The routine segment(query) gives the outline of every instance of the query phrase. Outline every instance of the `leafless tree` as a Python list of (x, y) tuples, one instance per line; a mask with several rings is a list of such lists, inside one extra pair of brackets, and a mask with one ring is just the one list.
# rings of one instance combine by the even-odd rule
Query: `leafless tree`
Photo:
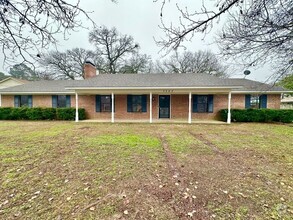
[(69, 32), (74, 30), (79, 27), (82, 27), (82, 23), (77, 17), (82, 16), (90, 20), (89, 16), (84, 10), (79, 7), (79, 0), (72, 1), (62, 0), (38, 0), (34, 1), (28, 0), (0, 0), (0, 43), (2, 51), (5, 57), (5, 61), (9, 63), (15, 61), (15, 59), (19, 57), (26, 62), (31, 62), (40, 56), (41, 52), (41, 49), (48, 48), (48, 46), (57, 42), (56, 38), (56, 34), (63, 33), (65, 38)]
[(136, 53), (139, 48), (139, 44), (135, 43), (133, 37), (128, 35), (123, 35), (118, 32), (116, 28), (109, 29), (103, 25), (102, 27), (96, 28), (90, 32), (89, 37), (89, 41), (95, 45), (96, 49), (96, 53), (101, 55), (106, 61), (106, 65), (105, 72), (113, 74), (117, 73), (122, 66), (125, 59), (130, 55)]
[(255, 1), (245, 9), (236, 12), (229, 17), (228, 21), (219, 35), (217, 40), (224, 56), (236, 58), (247, 66), (253, 66), (264, 63), (270, 62), (277, 71), (277, 77), (280, 77), (285, 74), (292, 73), (293, 67), (293, 0), (262, 0), (260, 1)]
[(99, 59), (99, 58), (93, 51), (87, 50), (80, 48), (73, 48), (75, 49), (68, 50), (64, 52), (52, 51), (42, 57), (39, 61), (41, 69), (44, 69), (43, 74), (51, 76), (50, 78), (57, 79), (70, 79), (72, 80), (84, 78), (84, 70), (83, 66), (86, 60), (90, 60), (98, 67), (97, 69), (102, 68), (103, 64), (102, 65), (103, 60)]
[(125, 65), (122, 66), (119, 71), (121, 73), (150, 73), (151, 71), (151, 57), (145, 54), (134, 53), (131, 57), (126, 60), (125, 61)]
[(220, 77), (227, 77), (227, 71), (228, 67), (222, 64), (219, 58), (213, 53), (209, 51), (199, 51), (193, 53), (189, 51), (185, 51), (181, 53), (176, 52), (168, 58), (162, 61), (157, 67), (157, 72), (174, 73), (203, 73)]
[[(293, 45), (292, 39), (293, 39), (292, 31), (293, 27), (293, 0), (261, 0), (257, 1), (251, 0), (216, 0), (214, 8), (208, 8), (203, 0), (202, 5), (200, 9), (196, 10), (191, 10), (187, 8), (179, 6), (175, 0), (165, 1), (167, 0), (155, 0), (162, 3), (161, 12), (162, 23), (161, 27), (167, 36), (161, 40), (157, 41), (158, 45), (166, 49), (175, 49), (179, 47), (183, 41), (188, 40), (198, 33), (207, 34), (219, 20), (223, 16), (228, 17), (228, 21), (218, 39), (218, 42), (222, 49), (224, 55), (231, 58), (241, 58), (247, 66), (252, 65), (261, 64), (274, 61), (274, 65), (278, 67), (278, 74), (281, 75), (292, 71), (293, 61), (292, 59), (293, 55), (292, 49)], [(166, 3), (176, 3), (180, 15), (178, 27), (172, 23), (169, 26), (164, 19), (164, 10)]]

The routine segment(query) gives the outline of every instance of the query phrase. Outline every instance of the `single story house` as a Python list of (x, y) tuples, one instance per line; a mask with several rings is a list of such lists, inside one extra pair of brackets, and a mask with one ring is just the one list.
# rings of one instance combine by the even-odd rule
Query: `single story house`
[(280, 105), (281, 93), (285, 92), (282, 88), (258, 82), (245, 79), (225, 79), (212, 76), (205, 74), (96, 74), (95, 66), (89, 62), (85, 62), (85, 80), (76, 80), (36, 81), (21, 85), (0, 90), (0, 106), (5, 107), (19, 107), (23, 106), (34, 107), (76, 107), (76, 121), (79, 121), (77, 108), (85, 108), (87, 119), (91, 119), (103, 121), (107, 120), (113, 122), (116, 120), (137, 120), (153, 122), (153, 120), (160, 120), (164, 119), (173, 120), (184, 120), (190, 124), (194, 120), (209, 120), (216, 119), (220, 109), (228, 109), (229, 113), (227, 122), (231, 123), (230, 114), (230, 108), (266, 108), (279, 109)]

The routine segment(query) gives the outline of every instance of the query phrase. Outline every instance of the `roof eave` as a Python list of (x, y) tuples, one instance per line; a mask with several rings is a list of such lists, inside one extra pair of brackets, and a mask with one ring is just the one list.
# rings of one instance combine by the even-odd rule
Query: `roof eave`
[(145, 90), (150, 90), (167, 89), (179, 89), (177, 90), (184, 89), (239, 89), (244, 87), (242, 86), (214, 86), (196, 87), (174, 87), (167, 86), (163, 87), (65, 87), (65, 90), (127, 90), (125, 89), (132, 90), (140, 90), (138, 89)]
[(232, 90), (232, 94), (261, 94), (259, 93), (266, 94), (277, 94), (288, 93), (292, 93), (293, 91), (265, 91), (257, 90), (259, 91), (255, 90), (239, 91)]
[(70, 91), (61, 91), (63, 92), (59, 91), (60, 92), (56, 91), (52, 92), (51, 91), (43, 92), (29, 92), (25, 91), (25, 92), (18, 91), (6, 92), (1, 92), (0, 90), (0, 94), (5, 95), (13, 95), (17, 94), (32, 95), (40, 95), (47, 94), (45, 95), (56, 94), (75, 94), (74, 92)]

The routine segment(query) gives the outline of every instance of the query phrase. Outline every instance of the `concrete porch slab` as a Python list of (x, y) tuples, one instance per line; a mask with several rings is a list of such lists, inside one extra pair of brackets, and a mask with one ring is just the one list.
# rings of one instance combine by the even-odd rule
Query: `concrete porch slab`
[[(152, 121), (153, 124), (188, 124), (188, 121), (186, 120), (167, 119), (166, 119), (157, 119)], [(194, 120), (193, 119), (192, 124), (227, 124), (226, 122), (214, 120)], [(148, 123), (150, 124), (149, 120), (121, 120), (117, 119), (114, 123)], [(87, 120), (81, 120), (78, 122), (100, 123), (111, 123), (111, 120), (103, 120), (89, 119)]]

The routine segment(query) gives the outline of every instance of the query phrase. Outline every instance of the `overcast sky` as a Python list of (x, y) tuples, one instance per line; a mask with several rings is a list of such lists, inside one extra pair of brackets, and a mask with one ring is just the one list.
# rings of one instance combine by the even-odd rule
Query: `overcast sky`
[[(160, 59), (165, 53), (159, 53), (160, 48), (155, 43), (154, 38), (158, 39), (165, 36), (158, 26), (160, 24), (160, 18), (161, 0), (154, 2), (154, 0), (120, 0), (116, 3), (114, 3), (109, 0), (82, 0), (80, 4), (81, 7), (90, 13), (90, 17), (95, 21), (97, 25), (104, 25), (109, 28), (116, 27), (120, 33), (132, 35), (135, 41), (139, 43), (141, 47), (141, 53), (145, 53), (152, 56), (153, 59)], [(203, 40), (203, 35), (195, 35), (189, 42), (185, 42), (184, 45), (189, 50), (193, 52), (200, 50), (210, 50), (216, 53), (219, 53), (218, 46), (213, 43), (213, 38), (217, 32), (222, 26), (225, 21), (225, 18), (221, 18), (220, 24), (215, 24), (213, 29)], [(78, 32), (73, 32), (67, 36), (68, 40), (65, 41), (62, 36), (58, 37), (59, 43), (57, 46), (58, 50), (61, 51), (77, 47), (92, 49), (94, 48), (88, 41), (88, 36), (89, 30), (80, 28)], [(174, 24), (178, 23), (178, 11), (174, 5), (175, 1), (171, 1), (171, 3), (167, 3), (164, 9), (163, 14), (166, 23), (171, 22)], [(260, 68), (256, 70), (250, 69), (252, 74), (246, 78), (262, 81), (265, 81), (270, 74), (269, 68)], [(203, 1), (180, 0), (182, 6), (186, 6), (191, 10), (200, 10)], [(243, 69), (239, 69), (232, 73), (232, 77), (243, 77)], [(216, 0), (205, 0), (206, 8), (215, 6)], [(92, 26), (89, 22), (82, 18), (83, 24), (91, 29)], [(8, 72), (8, 68), (1, 65), (0, 71)]]

